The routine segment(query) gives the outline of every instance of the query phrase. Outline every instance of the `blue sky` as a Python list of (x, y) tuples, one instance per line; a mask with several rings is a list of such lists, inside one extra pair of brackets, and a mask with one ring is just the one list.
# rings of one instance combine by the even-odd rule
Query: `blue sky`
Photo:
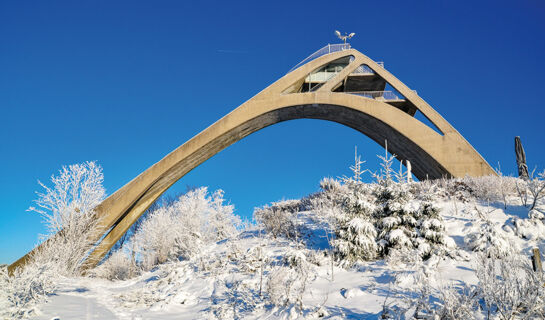
[[(386, 68), (420, 95), (440, 113), (495, 167), (499, 161), (506, 174), (515, 174), (513, 137), (521, 135), (530, 167), (544, 168), (545, 103), (541, 98), (545, 81), (545, 6), (542, 1), (378, 1), (284, 1), (254, 2), (218, 1), (1, 1), (0, 5), (0, 139), (0, 263), (12, 262), (32, 248), (43, 229), (39, 216), (25, 211), (36, 197), (37, 180), (46, 181), (64, 165), (95, 160), (104, 167), (106, 191), (110, 194), (184, 142), (282, 76), (294, 65), (324, 45), (338, 42), (332, 30), (356, 32), (352, 46), (377, 61), (384, 61)], [(348, 175), (356, 144), (369, 169), (377, 170), (376, 154), (384, 152), (373, 141), (353, 130), (334, 123), (315, 120), (297, 120), (279, 124), (260, 131), (226, 149), (181, 179), (169, 192), (184, 191), (188, 185), (223, 189), (242, 217), (251, 217), (253, 208), (283, 198), (297, 198), (317, 190), (321, 177)]]

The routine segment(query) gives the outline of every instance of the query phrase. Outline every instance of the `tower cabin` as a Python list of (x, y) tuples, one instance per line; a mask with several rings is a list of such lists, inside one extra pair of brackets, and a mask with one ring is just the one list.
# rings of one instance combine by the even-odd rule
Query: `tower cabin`
[[(414, 105), (392, 87), (368, 65), (363, 64), (353, 71), (341, 82), (337, 86), (333, 88), (333, 92), (340, 92), (353, 94), (385, 102), (407, 113), (413, 117), (418, 109)], [(295, 86), (290, 88), (289, 91), (283, 93), (311, 92), (315, 91), (332, 78), (343, 70), (348, 64), (354, 60), (354, 57), (348, 56), (336, 60), (310, 73)], [(329, 44), (323, 48), (317, 51), (290, 70), (290, 72), (296, 69), (302, 65), (323, 55), (338, 51), (351, 49), (350, 44), (346, 44)], [(384, 62), (376, 62), (378, 66), (384, 68)]]

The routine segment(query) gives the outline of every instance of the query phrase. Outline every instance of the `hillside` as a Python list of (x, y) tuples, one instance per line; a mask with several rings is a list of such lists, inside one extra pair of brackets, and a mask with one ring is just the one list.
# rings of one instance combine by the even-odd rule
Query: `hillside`
[[(535, 246), (545, 253), (545, 202), (540, 197), (531, 211), (531, 190), (527, 188), (528, 198), (518, 192), (525, 185), (515, 178), (491, 177), (404, 183), (406, 177), (395, 179), (387, 174), (379, 176), (376, 183), (361, 183), (359, 177), (322, 180), (320, 191), (301, 199), (276, 202), (255, 210), (256, 224), (243, 225), (232, 215), (233, 206), (224, 204), (221, 191), (209, 195), (206, 188), (197, 189), (170, 202), (156, 207), (141, 225), (102, 265), (85, 277), (59, 276), (44, 299), (13, 311), (12, 316), (42, 319), (371, 319), (405, 319), (437, 317), (443, 319), (486, 319), (487, 314), (499, 319), (538, 318), (544, 316), (545, 288), (539, 284), (545, 281), (531, 267), (531, 251)], [(182, 232), (171, 238), (162, 236), (175, 233), (181, 228)], [(159, 253), (163, 248), (169, 249), (162, 259)], [(195, 215), (188, 221), (187, 212)]]

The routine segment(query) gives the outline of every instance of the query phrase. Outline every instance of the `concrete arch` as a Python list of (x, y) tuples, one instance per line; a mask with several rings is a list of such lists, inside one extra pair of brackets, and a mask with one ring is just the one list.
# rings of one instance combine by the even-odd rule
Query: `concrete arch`
[[(153, 202), (173, 184), (190, 171), (217, 153), (254, 132), (283, 121), (306, 118), (321, 119), (337, 122), (362, 132), (384, 147), (384, 141), (388, 140), (388, 149), (402, 160), (411, 160), (414, 174), (420, 179), (463, 176), (467, 174), (476, 176), (494, 174), (493, 169), (453, 127), (415, 93), (375, 62), (357, 51), (350, 49), (321, 56), (286, 75), (176, 149), (104, 200), (96, 209), (96, 213), (101, 222), (101, 234), (108, 232), (87, 259), (84, 268), (88, 268), (97, 264), (116, 242)], [(362, 64), (366, 64), (377, 74), (399, 92), (443, 133), (442, 135), (415, 118), (411, 114), (385, 102), (352, 94), (332, 91)], [(355, 57), (346, 67), (313, 92), (296, 92), (297, 85), (311, 72), (332, 61), (350, 55)], [(10, 270), (25, 263), (28, 254), (10, 266)]]

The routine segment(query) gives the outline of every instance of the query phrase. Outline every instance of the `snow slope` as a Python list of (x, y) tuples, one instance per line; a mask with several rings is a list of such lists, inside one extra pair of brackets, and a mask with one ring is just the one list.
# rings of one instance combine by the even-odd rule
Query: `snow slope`
[[(403, 304), (416, 296), (416, 291), (425, 280), (436, 288), (451, 283), (470, 286), (479, 283), (475, 274), (478, 253), (472, 251), (483, 229), (500, 239), (507, 239), (521, 252), (529, 257), (531, 248), (536, 247), (545, 252), (545, 231), (539, 226), (527, 225), (518, 229), (527, 231), (526, 239), (515, 233), (517, 219), (526, 219), (528, 211), (513, 198), (505, 211), (502, 203), (485, 203), (471, 199), (462, 201), (445, 197), (437, 198), (448, 236), (453, 239), (457, 247), (444, 256), (434, 256), (425, 262), (410, 256), (401, 256), (357, 264), (351, 268), (342, 268), (335, 264), (332, 268), (326, 231), (329, 227), (323, 218), (310, 211), (297, 213), (296, 224), (302, 232), (300, 238), (291, 241), (278, 236), (276, 240), (255, 226), (245, 230), (235, 237), (215, 243), (202, 249), (199, 254), (189, 260), (169, 262), (130, 280), (112, 281), (96, 278), (64, 278), (59, 284), (59, 289), (37, 308), (34, 318), (39, 319), (247, 319), (313, 319), (317, 318), (338, 319), (379, 319), (384, 310), (403, 310)], [(402, 317), (409, 316), (410, 310), (401, 312)]]

